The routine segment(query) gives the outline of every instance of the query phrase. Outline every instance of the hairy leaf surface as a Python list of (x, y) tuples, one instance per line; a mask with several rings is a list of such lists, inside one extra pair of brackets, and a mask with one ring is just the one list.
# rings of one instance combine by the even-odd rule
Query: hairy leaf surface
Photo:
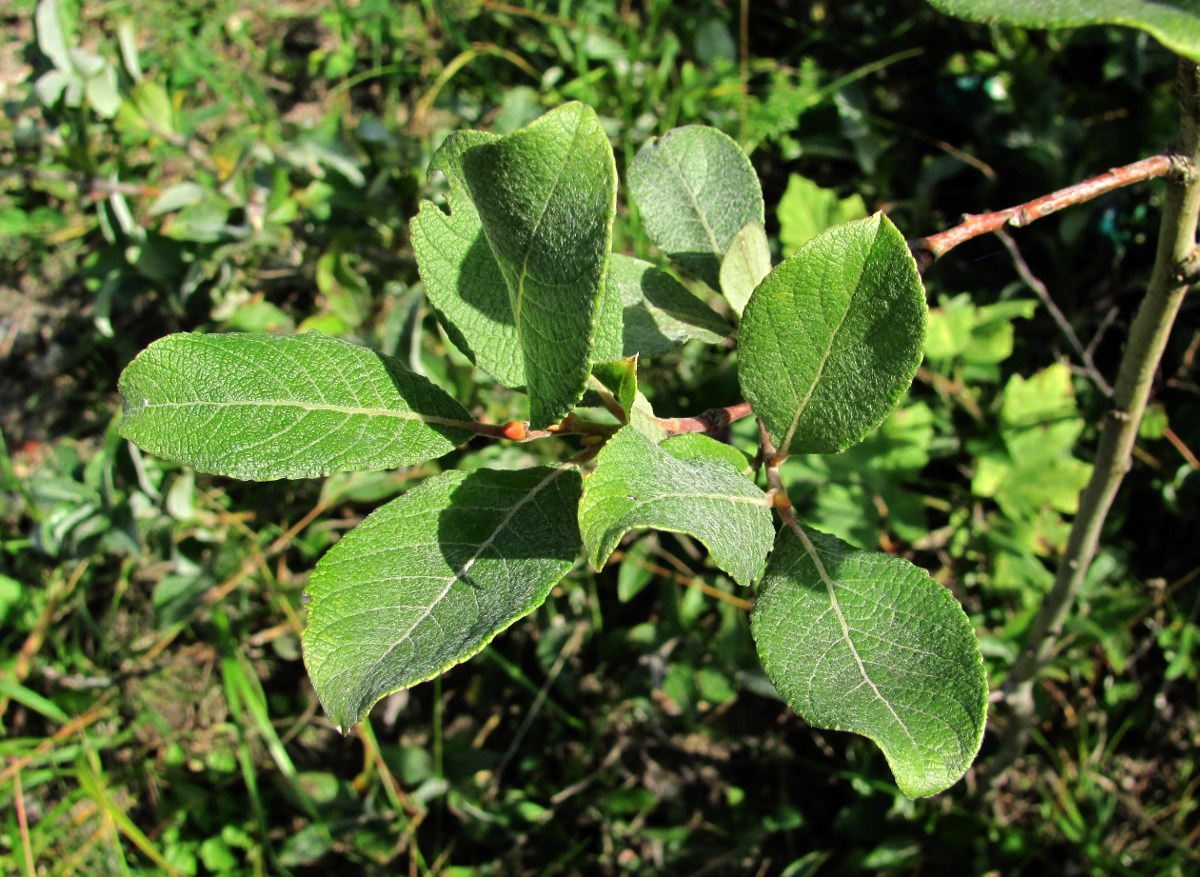
[(236, 334), (175, 334), (158, 340), (141, 353), (124, 371), (118, 384), (125, 411), (120, 433), (149, 452), (212, 473), (253, 480), (310, 477), (348, 469), (383, 469), (407, 466), (444, 455), (473, 434), (461, 426), (473, 419), (453, 398), (391, 357), (327, 336), (314, 333), (298, 335)]
[(1194, 0), (929, 0), (934, 7), (950, 15), (974, 21), (999, 22), (1032, 28), (1058, 28), (1100, 24), (1124, 25), (1147, 31), (1170, 50), (1200, 61), (1200, 4)]
[(330, 550), (318, 564), (306, 589), (312, 598), (303, 640), (305, 665), (327, 713), (342, 730), (365, 717), (371, 706), (385, 695), (433, 677), (479, 652), (496, 634), (543, 603), (552, 588), (571, 568), (581, 549), (575, 513), (580, 494), (580, 477), (575, 470), (540, 467), (514, 471), (446, 471), (380, 508)]
[(719, 289), (719, 266), (735, 237), (748, 223), (764, 224), (764, 207), (760, 184), (747, 156), (736, 142), (719, 130), (703, 126), (687, 126), (674, 129), (642, 146), (630, 166), (627, 177), (630, 194), (639, 207), (644, 226), (651, 239), (677, 263), (696, 274), (714, 289)]
[(751, 629), (765, 670), (789, 706), (814, 726), (861, 733), (880, 745), (902, 792), (911, 797), (925, 797), (944, 790), (961, 778), (979, 751), (986, 718), (988, 688), (978, 644), (966, 615), (948, 590), (904, 559), (858, 550), (832, 536), (805, 529), (803, 539), (787, 526), (780, 531), (751, 616)]
[(595, 568), (603, 567), (623, 536), (632, 529), (649, 528), (691, 534), (708, 548), (713, 562), (744, 586), (760, 577), (775, 534), (766, 495), (731, 463), (724, 448), (710, 448), (708, 454), (702, 451), (703, 444), (720, 445), (713, 440), (698, 435), (681, 449), (686, 459), (676, 458), (670, 451), (631, 427), (624, 427), (608, 442), (598, 456), (595, 471), (587, 478), (579, 510), (580, 527), (590, 560)]
[(743, 391), (781, 453), (833, 453), (860, 440), (886, 418), (910, 383), (922, 358), (927, 314), (923, 287), (904, 238), (890, 221), (881, 214), (832, 228), (811, 241), (764, 279), (749, 300), (742, 318), (739, 352), (739, 380)]
[(525, 128), (503, 138), (484, 141), (460, 153), (461, 170), (497, 266), (507, 286), (513, 320), (525, 368), (525, 385), (530, 398), (532, 428), (542, 429), (564, 416), (580, 399), (589, 373), (596, 315), (604, 288), (616, 202), (616, 169), (611, 147), (594, 110), (576, 102), (554, 109)]

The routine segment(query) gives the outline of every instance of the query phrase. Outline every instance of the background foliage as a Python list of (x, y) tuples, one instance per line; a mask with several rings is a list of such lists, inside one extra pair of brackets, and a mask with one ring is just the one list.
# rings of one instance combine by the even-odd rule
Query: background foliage
[[(1173, 57), (1144, 34), (1105, 27), (1046, 33), (963, 24), (917, 2), (748, 5), (706, 4), (566, 2), (547, 8), (490, 2), (178, 3), (169, 16), (147, 0), (61, 4), (34, 24), (35, 3), (17, 0), (0, 13), (9, 40), (0, 47), (0, 432), (0, 864), (11, 873), (152, 874), (916, 873), (1002, 873), (1183, 874), (1195, 869), (1200, 591), (1194, 536), (1200, 523), (1196, 302), (1186, 303), (1137, 454), (1065, 648), (1040, 689), (1036, 747), (994, 787), (967, 781), (933, 800), (903, 800), (871, 743), (807, 728), (775, 697), (754, 657), (745, 605), (688, 537), (660, 534), (620, 545), (604, 573), (579, 566), (541, 609), (460, 669), (382, 703), (358, 737), (342, 740), (321, 713), (298, 659), (307, 569), (363, 514), (433, 468), (254, 484), (204, 476), (138, 453), (115, 434), (116, 376), (138, 350), (171, 330), (314, 330), (375, 345), (450, 388), (472, 412), (503, 423), (510, 403), (437, 332), (419, 283), (406, 228), (420, 198), (445, 194), (425, 168), (448, 132), (472, 127), (506, 134), (567, 99), (596, 107), (623, 172), (645, 139), (688, 122), (718, 126), (748, 149), (765, 188), (767, 232), (782, 255), (831, 222), (882, 208), (909, 239), (948, 226), (962, 213), (1007, 206), (1162, 149), (1174, 132)], [(992, 238), (965, 245), (925, 274), (933, 311), (926, 358), (910, 396), (882, 430), (840, 456), (790, 459), (785, 478), (805, 520), (853, 544), (911, 558), (955, 592), (983, 640), (993, 684), (1003, 675), (1060, 551), (1106, 399), (1019, 270), (1043, 281), (1103, 375), (1110, 375), (1152, 256), (1156, 187), (1118, 191), (1018, 234), (1019, 260)], [(687, 414), (738, 400), (735, 363), (692, 344), (641, 379), (659, 414)], [(537, 465), (539, 446), (473, 441), (446, 465)], [(627, 214), (617, 216), (615, 247), (644, 259), (656, 256)]]

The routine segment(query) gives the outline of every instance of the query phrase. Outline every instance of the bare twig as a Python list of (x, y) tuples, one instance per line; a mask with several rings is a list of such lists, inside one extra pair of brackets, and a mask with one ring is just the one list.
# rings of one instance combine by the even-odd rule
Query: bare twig
[(1075, 350), (1088, 376), (1106, 396), (1110, 397), (1114, 394), (1112, 387), (1096, 367), (1089, 351), (1084, 347), (1065, 316), (1050, 295), (1044, 283), (1034, 275), (1025, 261), (1011, 236), (1004, 229), (997, 229), (995, 233), (1010, 254), (1015, 268), (1022, 279), (1038, 296), (1067, 340)]
[(724, 428), (734, 421), (750, 415), (752, 411), (749, 403), (743, 402), (734, 405), (711, 409), (693, 417), (669, 418), (659, 419), (658, 424), (670, 434), (699, 433), (716, 432)]
[(1163, 154), (1144, 159), (1125, 166), (1111, 169), (1105, 173), (1017, 206), (985, 214), (966, 215), (960, 224), (944, 231), (910, 242), (910, 248), (921, 272), (954, 247), (983, 234), (995, 231), (1006, 225), (1022, 227), (1065, 207), (1085, 202), (1117, 188), (1157, 177), (1169, 177), (1179, 181), (1188, 176), (1193, 165), (1189, 156)]

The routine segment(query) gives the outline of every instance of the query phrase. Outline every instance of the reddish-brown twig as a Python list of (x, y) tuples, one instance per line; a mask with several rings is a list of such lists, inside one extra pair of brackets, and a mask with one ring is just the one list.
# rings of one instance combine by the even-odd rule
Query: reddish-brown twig
[(670, 434), (699, 433), (716, 432), (735, 421), (753, 413), (749, 403), (744, 402), (722, 408), (714, 408), (692, 417), (667, 418), (659, 419), (658, 424)]
[(989, 213), (965, 216), (960, 224), (944, 231), (911, 242), (910, 247), (921, 271), (954, 247), (977, 236), (998, 230), (1006, 225), (1021, 227), (1066, 207), (1085, 202), (1112, 190), (1149, 179), (1171, 175), (1182, 179), (1191, 171), (1191, 163), (1186, 157), (1165, 154), (1150, 157), (1125, 166), (1111, 169), (1105, 173), (1017, 206)]

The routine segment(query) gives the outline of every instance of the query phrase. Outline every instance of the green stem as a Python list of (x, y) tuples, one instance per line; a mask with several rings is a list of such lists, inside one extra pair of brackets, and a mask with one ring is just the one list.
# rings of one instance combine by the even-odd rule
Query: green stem
[[(1200, 218), (1200, 178), (1193, 172), (1182, 179), (1168, 177), (1156, 259), (1146, 295), (1133, 322), (1120, 366), (1113, 399), (1113, 406), (1105, 420), (1090, 480), (1082, 493), (1066, 548), (1059, 564), (1054, 585), (1045, 598), (1025, 640), (1024, 646), (1004, 685), (1004, 695), (1012, 714), (1012, 725), (989, 771), (997, 775), (1023, 751), (1035, 713), (1033, 690), (1038, 674), (1060, 645), (1063, 625), (1077, 598), (1096, 550), (1103, 525), (1125, 473), (1130, 469), (1133, 448), (1152, 385), (1175, 318), (1189, 284), (1182, 270), (1195, 255), (1197, 223)], [(1200, 157), (1200, 71), (1195, 62), (1180, 59), (1178, 84), (1182, 120), (1177, 151), (1194, 162)]]

